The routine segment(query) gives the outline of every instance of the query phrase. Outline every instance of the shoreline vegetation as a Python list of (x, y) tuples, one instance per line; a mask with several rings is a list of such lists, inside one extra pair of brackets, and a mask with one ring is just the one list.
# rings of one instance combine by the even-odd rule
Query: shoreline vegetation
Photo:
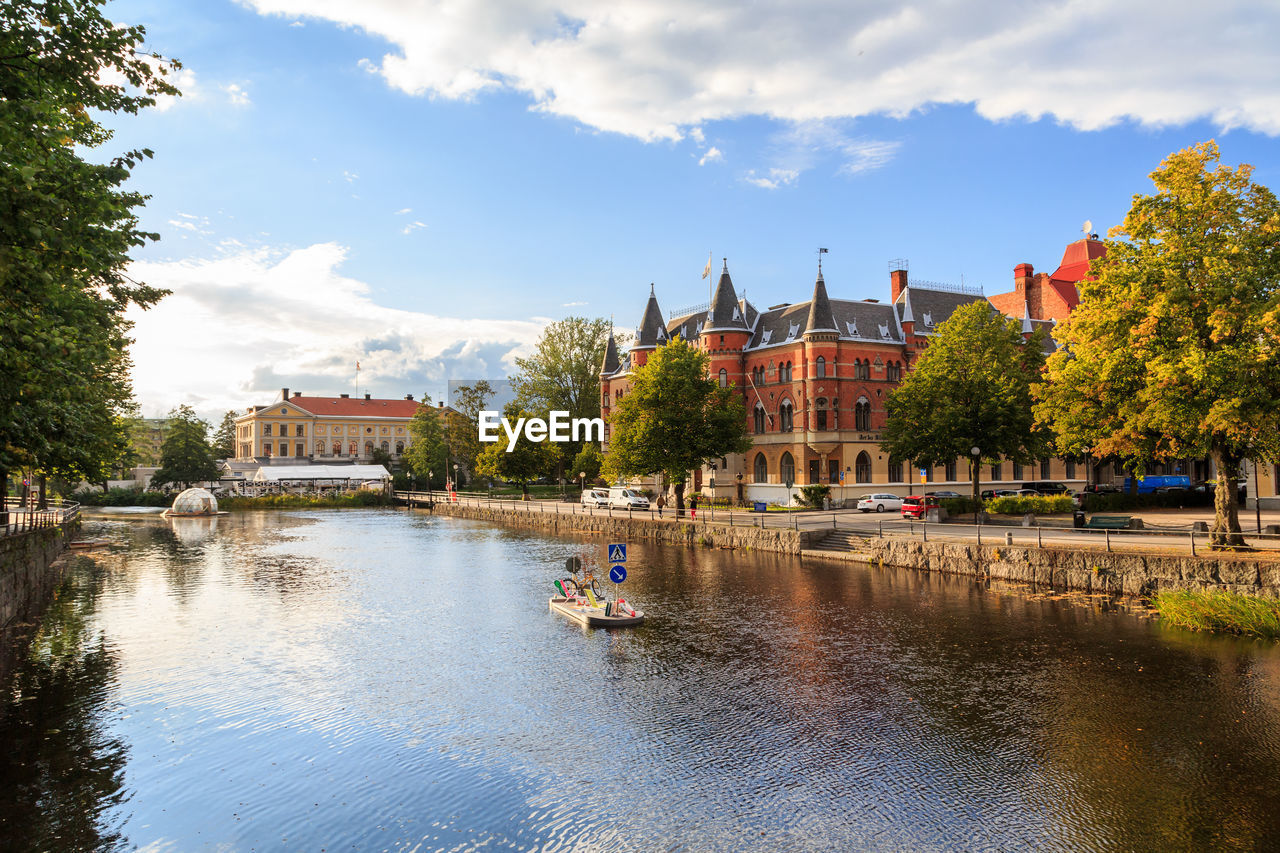
[[(271, 509), (318, 508), (349, 508), (390, 506), (394, 503), (391, 497), (379, 492), (363, 490), (349, 493), (319, 495), (289, 494), (254, 496), (230, 496), (218, 498), (218, 509), (228, 511)], [(111, 489), (106, 492), (96, 491), (83, 491), (75, 493), (71, 498), (85, 507), (109, 506), (114, 507), (170, 507), (177, 495), (126, 489)]]
[(1170, 590), (1157, 593), (1151, 600), (1163, 623), (1193, 631), (1233, 634), (1269, 640), (1280, 640), (1280, 599), (1272, 599), (1220, 590), (1195, 591), (1191, 590)]

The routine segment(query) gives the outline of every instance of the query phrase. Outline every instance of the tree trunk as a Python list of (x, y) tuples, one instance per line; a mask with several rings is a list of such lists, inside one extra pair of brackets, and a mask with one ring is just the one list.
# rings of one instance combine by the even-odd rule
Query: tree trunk
[(680, 479), (674, 486), (675, 497), (676, 517), (679, 518), (683, 516), (684, 504), (684, 481)]
[(1227, 453), (1219, 447), (1214, 447), (1210, 453), (1217, 470), (1216, 487), (1214, 496), (1215, 510), (1215, 518), (1211, 538), (1211, 547), (1215, 550), (1230, 550), (1241, 549), (1245, 547), (1238, 516), (1238, 500), (1236, 484), (1239, 474), (1240, 459)]
[(6, 502), (9, 495), (9, 470), (0, 467), (0, 526), (7, 526), (9, 519)]
[(1139, 473), (1137, 468), (1131, 468), (1129, 475), (1129, 482), (1127, 490), (1127, 494), (1134, 496), (1138, 495), (1139, 477)]
[[(980, 502), (980, 459), (971, 457), (972, 495), (973, 500), (975, 504)], [(980, 512), (981, 508), (977, 508), (974, 512)]]
[(41, 474), (38, 479), (39, 487), (38, 510), (48, 510), (47, 485), (47, 475)]

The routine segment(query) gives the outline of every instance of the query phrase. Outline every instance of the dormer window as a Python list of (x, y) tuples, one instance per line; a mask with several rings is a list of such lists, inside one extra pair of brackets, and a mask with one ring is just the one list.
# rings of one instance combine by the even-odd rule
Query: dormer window
[(887, 339), (890, 337), (889, 330), (889, 326), (887, 323), (879, 324), (879, 334), (882, 339)]
[(771, 339), (772, 334), (772, 330), (765, 330), (762, 334), (762, 338), (761, 340), (762, 344), (769, 344)]
[(735, 306), (733, 314), (733, 320), (735, 321), (739, 320), (741, 316), (738, 308)]
[(923, 323), (926, 328), (930, 328), (934, 326), (931, 314), (932, 313), (926, 312), (922, 315), (923, 319)]
[(847, 321), (846, 325), (848, 333), (851, 337), (858, 337), (858, 331), (856, 321)]

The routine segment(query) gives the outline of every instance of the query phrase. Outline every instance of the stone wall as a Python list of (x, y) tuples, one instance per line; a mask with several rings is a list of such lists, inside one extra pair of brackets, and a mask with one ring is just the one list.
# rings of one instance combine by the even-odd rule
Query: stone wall
[(673, 544), (739, 548), (797, 554), (825, 536), (829, 531), (799, 531), (788, 529), (734, 526), (718, 523), (678, 523), (645, 518), (628, 518), (621, 516), (541, 513), (477, 506), (437, 503), (434, 510), (435, 514), (507, 524), (566, 534), (586, 534), (610, 541), (648, 540)]
[(57, 559), (80, 524), (78, 519), (59, 527), (43, 528), (12, 536), (0, 538), (0, 685), (6, 684), (13, 665), (26, 646), (25, 640), (32, 634), (39, 616), (62, 580), (64, 565)]
[(1280, 598), (1280, 562), (1236, 556), (1201, 557), (1008, 546), (983, 546), (871, 538), (850, 552), (805, 551), (803, 557), (843, 560), (1037, 584), (1064, 590), (1144, 596), (1166, 589), (1223, 589), (1245, 594)]

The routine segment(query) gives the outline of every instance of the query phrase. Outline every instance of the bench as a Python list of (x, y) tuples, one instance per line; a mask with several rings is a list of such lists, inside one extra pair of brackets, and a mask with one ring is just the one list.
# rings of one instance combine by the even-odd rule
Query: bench
[(1129, 529), (1131, 525), (1131, 516), (1117, 516), (1095, 515), (1090, 517), (1085, 525), (1085, 529)]

